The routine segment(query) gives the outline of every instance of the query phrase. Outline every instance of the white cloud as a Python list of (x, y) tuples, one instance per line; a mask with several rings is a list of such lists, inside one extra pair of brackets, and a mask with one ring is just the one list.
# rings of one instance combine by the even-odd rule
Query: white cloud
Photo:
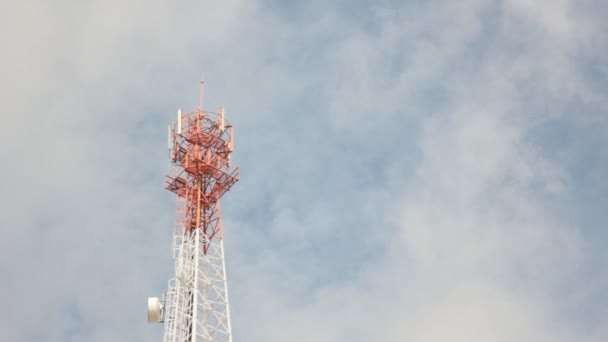
[[(196, 83), (201, 70), (206, 74), (209, 106), (225, 103), (237, 130), (237, 161), (242, 167), (242, 179), (225, 201), (227, 251), (235, 334), (239, 340), (341, 341), (400, 340), (533, 341), (604, 340), (605, 309), (592, 308), (591, 302), (601, 300), (608, 283), (605, 276), (586, 273), (608, 263), (605, 252), (592, 251), (603, 258), (592, 267), (588, 240), (596, 237), (568, 215), (581, 208), (561, 208), (558, 201), (569, 199), (577, 181), (530, 138), (531, 130), (549, 119), (562, 120), (573, 103), (581, 103), (601, 114), (605, 109), (605, 95), (580, 72), (581, 56), (602, 61), (606, 56), (591, 48), (601, 19), (585, 11), (572, 12), (574, 2), (560, 1), (544, 6), (535, 2), (507, 1), (496, 7), (481, 1), (371, 6), (347, 12), (337, 4), (306, 4), (296, 16), (264, 3), (234, 1), (183, 5), (147, 2), (81, 4), (70, 7), (22, 3), (5, 6), (2, 39), (10, 48), (1, 56), (3, 72), (12, 83), (3, 85), (3, 119), (6, 129), (0, 152), (7, 165), (2, 182), (4, 250), (2, 292), (10, 294), (0, 321), (7, 340), (139, 340), (160, 338), (160, 329), (145, 325), (144, 297), (160, 291), (171, 271), (168, 251), (172, 209), (172, 197), (162, 193), (162, 174), (166, 171), (163, 122), (170, 120), (175, 107), (196, 103)], [(573, 319), (567, 311), (582, 306), (586, 314)]]

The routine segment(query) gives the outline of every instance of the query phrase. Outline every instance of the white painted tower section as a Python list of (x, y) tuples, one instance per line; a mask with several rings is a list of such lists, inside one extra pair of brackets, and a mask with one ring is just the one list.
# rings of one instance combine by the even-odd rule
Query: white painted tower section
[[(232, 341), (228, 301), (228, 297), (223, 245), (223, 239), (214, 238), (210, 242), (201, 232), (201, 228), (193, 229), (191, 236), (174, 236), (174, 249), (176, 278), (169, 280), (169, 288), (165, 295), (164, 326), (165, 324), (164, 342), (227, 341)], [(201, 251), (204, 244), (209, 246), (206, 255)]]

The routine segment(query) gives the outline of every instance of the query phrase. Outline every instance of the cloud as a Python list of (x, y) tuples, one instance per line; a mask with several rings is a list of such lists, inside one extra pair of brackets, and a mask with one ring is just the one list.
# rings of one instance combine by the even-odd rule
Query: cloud
[(240, 340), (343, 341), (434, 341), (446, 339), (477, 341), (601, 341), (607, 338), (605, 296), (608, 280), (601, 272), (608, 263), (602, 244), (606, 187), (600, 182), (608, 164), (597, 147), (606, 144), (605, 73), (593, 66), (605, 62), (603, 23), (590, 3), (513, 1), (495, 2), (364, 3), (314, 2), (289, 8), (277, 3), (233, 1), (220, 3), (105, 2), (67, 6), (48, 6), (25, 2), (4, 5), (2, 70), (11, 83), (3, 85), (3, 120), (5, 128), (0, 153), (7, 164), (2, 182), (3, 258), (0, 264), (5, 279), (0, 288), (7, 296), (0, 326), (10, 340), (160, 340), (162, 329), (145, 324), (145, 296), (159, 294), (172, 272), (169, 250), (174, 198), (162, 191), (162, 176), (168, 171), (164, 134), (176, 108), (195, 106), (199, 73), (205, 72), (208, 109), (224, 103), (237, 131), (235, 160), (241, 167), (242, 179), (224, 201), (227, 262), (235, 338)]

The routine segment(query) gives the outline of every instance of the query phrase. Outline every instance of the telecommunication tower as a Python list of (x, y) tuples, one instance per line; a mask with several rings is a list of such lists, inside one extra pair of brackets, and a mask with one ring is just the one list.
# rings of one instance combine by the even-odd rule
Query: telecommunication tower
[(200, 86), (200, 100), (198, 108), (186, 114), (179, 109), (177, 115), (177, 122), (170, 125), (168, 143), (173, 169), (170, 175), (166, 177), (165, 188), (177, 194), (176, 221), (172, 244), (172, 251), (175, 262), (175, 278), (169, 280), (168, 288), (161, 298), (148, 298), (148, 321), (164, 323), (164, 342), (232, 341), (225, 265), (222, 226), (219, 200), (239, 179), (239, 169), (230, 165), (230, 156), (233, 150), (234, 136), (233, 127), (224, 120), (224, 110), (221, 106), (216, 114), (203, 109), (203, 81)]

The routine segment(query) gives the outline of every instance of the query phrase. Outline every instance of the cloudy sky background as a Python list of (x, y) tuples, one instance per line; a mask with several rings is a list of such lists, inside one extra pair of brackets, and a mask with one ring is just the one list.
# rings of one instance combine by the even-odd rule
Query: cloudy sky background
[(241, 167), (241, 180), (222, 201), (234, 341), (573, 341), (596, 342), (608, 340), (608, 182), (608, 44), (605, 1), (531, 0), (477, 1), (319, 1), (297, 2), (236, 0), (175, 2), (155, 1), (41, 2), (0, 2), (2, 136), (0, 150), (3, 165), (0, 186), (2, 234), (0, 330), (6, 341), (161, 341), (162, 326), (146, 324), (146, 297), (160, 295), (173, 271), (169, 252), (175, 200), (162, 186), (169, 164), (166, 148), (166, 127), (178, 107), (193, 108), (198, 104), (198, 82), (202, 73), (206, 83), (206, 108), (224, 107), (236, 130), (235, 163)]

